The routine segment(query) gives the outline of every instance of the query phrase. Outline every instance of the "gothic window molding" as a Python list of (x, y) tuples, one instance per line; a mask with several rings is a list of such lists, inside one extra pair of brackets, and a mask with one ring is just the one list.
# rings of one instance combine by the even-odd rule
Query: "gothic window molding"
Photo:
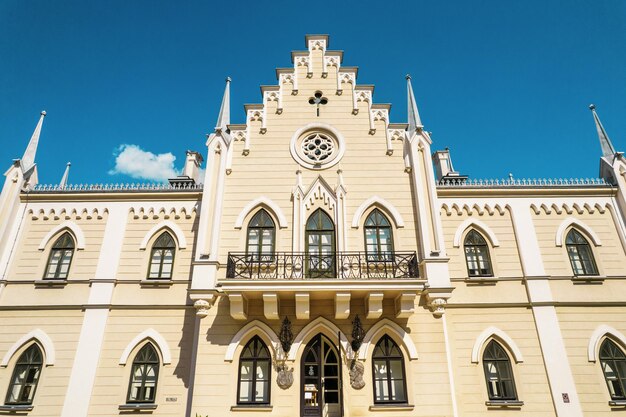
[[(41, 375), (43, 367), (43, 354), (40, 347), (37, 343), (33, 343), (21, 353), (14, 366), (5, 399), (5, 405), (21, 407), (28, 407), (32, 406), (34, 398)], [(32, 408), (21, 409), (26, 412)]]
[(372, 196), (361, 204), (356, 211), (353, 217), (351, 228), (358, 229), (362, 221), (364, 213), (365, 213), (372, 207), (376, 207), (380, 209), (390, 218), (393, 220), (396, 228), (403, 228), (405, 225), (403, 218), (397, 209), (390, 203), (378, 196)]
[(242, 210), (239, 214), (235, 222), (234, 229), (242, 229), (246, 218), (248, 217), (259, 208), (264, 208), (277, 222), (280, 228), (287, 228), (288, 224), (287, 219), (278, 205), (270, 199), (264, 196), (261, 196), (249, 202)]
[(602, 244), (600, 239), (595, 232), (591, 228), (581, 221), (572, 217), (568, 217), (560, 224), (557, 230), (555, 238), (555, 242), (556, 246), (561, 247), (563, 246), (567, 234), (572, 227), (574, 227), (585, 236), (588, 240), (590, 239), (595, 246), (601, 246)]
[(279, 339), (275, 332), (266, 324), (258, 320), (253, 320), (241, 328), (235, 335), (229, 344), (223, 361), (229, 362), (233, 362), (237, 348), (250, 339), (255, 336), (259, 336), (266, 344), (274, 357), (278, 357), (278, 351), (282, 352)]
[(598, 358), (601, 343), (607, 338), (609, 338), (623, 349), (626, 350), (626, 337), (624, 334), (612, 327), (607, 325), (599, 325), (594, 331), (589, 339), (588, 350), (588, 362), (596, 362)]
[(339, 335), (342, 351), (347, 352), (352, 351), (347, 338), (343, 332), (332, 322), (325, 318), (320, 316), (311, 322), (302, 329), (294, 339), (293, 343), (288, 355), (288, 359), (292, 361), (296, 361), (297, 354), (301, 347), (303, 348), (311, 338), (319, 333), (322, 333), (335, 343), (337, 342), (337, 335)]
[(84, 234), (82, 230), (75, 222), (70, 221), (66, 221), (51, 229), (45, 236), (42, 240), (39, 245), (38, 250), (44, 251), (52, 239), (57, 237), (61, 235), (63, 231), (67, 231), (73, 236), (75, 243), (75, 248), (78, 250), (84, 250), (86, 245), (85, 238)]
[(161, 363), (164, 365), (170, 364), (172, 360), (168, 343), (155, 329), (148, 329), (143, 332), (131, 340), (124, 350), (119, 360), (119, 365), (126, 365), (130, 355), (135, 348), (146, 341), (152, 342), (157, 352), (161, 357)]
[(477, 229), (488, 241), (492, 247), (497, 247), (500, 245), (497, 237), (493, 231), (484, 223), (477, 219), (473, 218), (468, 218), (459, 225), (455, 233), (453, 241), (453, 247), (461, 247), (463, 241), (463, 237), (465, 233), (468, 229), (473, 228)]
[(178, 225), (173, 222), (169, 220), (165, 220), (152, 227), (146, 234), (141, 242), (139, 249), (144, 251), (148, 247), (150, 240), (157, 235), (164, 231), (169, 231), (174, 238), (177, 244), (177, 249), (185, 249), (187, 245), (186, 239), (183, 232)]
[(471, 358), (471, 362), (478, 364), (481, 359), (481, 351), (489, 340), (494, 339), (497, 341), (511, 353), (516, 363), (520, 363), (524, 361), (522, 353), (514, 341), (503, 331), (495, 327), (489, 327), (480, 334), (475, 341), (472, 351)]
[(6, 353), (0, 363), (0, 367), (7, 367), (11, 359), (17, 351), (27, 344), (33, 341), (37, 343), (42, 348), (46, 366), (50, 366), (54, 365), (56, 356), (53, 342), (47, 334), (42, 329), (35, 329), (23, 336), (11, 346), (11, 347)]
[(404, 347), (409, 360), (417, 360), (419, 357), (417, 349), (413, 341), (410, 336), (401, 326), (389, 319), (384, 318), (372, 326), (367, 332), (364, 338), (360, 349), (359, 350), (359, 360), (366, 360), (369, 356), (374, 345), (373, 341), (377, 340), (385, 334), (399, 342), (398, 344)]

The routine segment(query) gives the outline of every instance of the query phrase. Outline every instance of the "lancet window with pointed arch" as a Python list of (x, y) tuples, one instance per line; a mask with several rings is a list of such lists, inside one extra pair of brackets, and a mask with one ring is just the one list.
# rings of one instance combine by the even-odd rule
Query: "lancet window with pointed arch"
[(566, 239), (566, 247), (574, 275), (598, 275), (598, 271), (592, 250), (586, 238), (576, 229), (571, 229), (568, 233)]
[(238, 404), (245, 405), (261, 405), (270, 403), (271, 367), (271, 357), (267, 347), (260, 337), (255, 336), (245, 346), (240, 357), (237, 400)]
[(265, 209), (260, 209), (252, 218), (248, 226), (247, 235), (246, 253), (250, 261), (271, 261), (275, 250), (275, 241), (276, 229), (274, 221)]
[(615, 343), (611, 339), (605, 339), (600, 348), (599, 357), (605, 380), (612, 400), (626, 400), (626, 356), (623, 350)]
[(376, 207), (368, 216), (365, 221), (364, 226), (365, 247), (368, 261), (373, 261), (377, 262), (384, 261), (391, 261), (393, 256), (394, 247), (393, 246), (393, 237), (391, 224), (385, 215)]
[(389, 335), (384, 335), (377, 344), (373, 352), (372, 360), (374, 393), (374, 400), (375, 404), (407, 403), (407, 387), (404, 368), (404, 357), (399, 347)]
[(464, 248), (468, 273), (469, 277), (484, 277), (493, 276), (493, 270), (488, 246), (484, 237), (474, 229), (471, 229), (467, 234), (464, 241)]
[(169, 232), (165, 231), (157, 238), (152, 247), (151, 252), (150, 262), (147, 279), (172, 279), (172, 274), (176, 248), (176, 243)]
[(512, 368), (509, 356), (501, 345), (496, 340), (491, 340), (487, 345), (483, 353), (483, 364), (489, 399), (490, 400), (517, 400), (517, 396)]
[(133, 362), (131, 372), (127, 399), (127, 403), (154, 403), (157, 386), (160, 362), (159, 357), (152, 343), (148, 342), (138, 352)]
[(31, 405), (33, 401), (35, 393), (40, 377), (43, 365), (43, 356), (38, 344), (34, 343), (21, 354), (16, 363), (10, 382), (5, 401), (6, 405)]
[(51, 249), (46, 268), (44, 279), (67, 279), (75, 248), (75, 243), (73, 238), (69, 232), (64, 232), (54, 243)]

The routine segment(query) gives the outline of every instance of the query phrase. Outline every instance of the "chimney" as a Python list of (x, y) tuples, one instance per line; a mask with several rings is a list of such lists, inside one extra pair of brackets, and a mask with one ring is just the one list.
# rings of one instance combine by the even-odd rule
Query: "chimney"
[(186, 159), (182, 175), (193, 179), (195, 183), (199, 183), (202, 180), (199, 177), (200, 171), (200, 167), (203, 161), (203, 158), (201, 154), (197, 152), (188, 150), (186, 153)]
[(186, 158), (182, 174), (175, 178), (169, 179), (170, 185), (181, 186), (193, 185), (201, 182), (200, 173), (200, 168), (203, 161), (203, 158), (201, 154), (197, 152), (188, 150), (186, 153)]
[(454, 170), (451, 159), (450, 150), (446, 146), (445, 150), (439, 151), (435, 151), (432, 155), (432, 157), (435, 168), (437, 182), (441, 182), (444, 180), (458, 180), (464, 182), (468, 177), (460, 174)]

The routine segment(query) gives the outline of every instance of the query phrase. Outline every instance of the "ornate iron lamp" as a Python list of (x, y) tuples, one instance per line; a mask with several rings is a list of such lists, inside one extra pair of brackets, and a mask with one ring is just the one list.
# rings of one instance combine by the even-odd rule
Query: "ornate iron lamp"
[(352, 323), (353, 325), (351, 346), (353, 351), (356, 353), (361, 346), (365, 335), (365, 332), (362, 326), (359, 316), (357, 315)]
[(291, 328), (291, 322), (286, 315), (281, 326), (281, 330), (279, 336), (279, 338), (285, 357), (287, 356), (291, 347), (293, 340), (293, 334)]

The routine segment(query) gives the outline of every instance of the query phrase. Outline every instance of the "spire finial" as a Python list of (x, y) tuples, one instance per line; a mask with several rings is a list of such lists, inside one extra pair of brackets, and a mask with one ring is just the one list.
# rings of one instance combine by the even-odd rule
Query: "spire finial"
[(65, 188), (66, 187), (68, 182), (69, 172), (71, 166), (71, 162), (67, 162), (65, 171), (59, 184), (60, 189), (61, 188)]
[(613, 157), (616, 153), (614, 148), (595, 110), (596, 106), (592, 103), (589, 107), (592, 112), (598, 135), (602, 151), (603, 157)]
[(29, 142), (21, 161), (22, 168), (24, 172), (28, 171), (35, 163), (35, 158), (39, 140), (44, 117), (46, 116), (45, 110), (41, 111), (39, 120)]
[(221, 131), (226, 132), (227, 126), (230, 122), (230, 88), (231, 78), (227, 76), (226, 80), (226, 84), (222, 102), (216, 125), (216, 129)]
[(420, 118), (418, 109), (414, 95), (411, 83), (411, 77), (407, 74), (406, 78), (407, 82), (408, 118), (409, 128), (408, 127), (409, 137), (411, 137), (416, 130), (424, 128)]
[(411, 75), (410, 74), (406, 74), (405, 79), (407, 80), (411, 80)]

